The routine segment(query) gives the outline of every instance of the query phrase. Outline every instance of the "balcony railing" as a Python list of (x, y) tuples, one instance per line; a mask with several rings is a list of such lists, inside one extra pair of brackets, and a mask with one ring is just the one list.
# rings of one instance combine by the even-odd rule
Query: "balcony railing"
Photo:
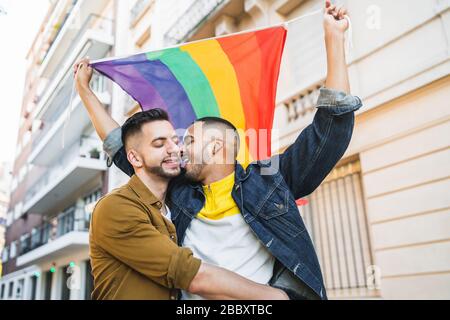
[(68, 19), (74, 8), (79, 0), (73, 0), (71, 5), (66, 14), (63, 20), (58, 27), (57, 33), (56, 33), (51, 42), (42, 59), (42, 61), (44, 61), (51, 50), (56, 41), (57, 40), (61, 33), (61, 31), (64, 27)]
[(203, 23), (218, 7), (222, 5), (229, 0), (196, 0), (176, 21), (168, 30), (165, 36), (166, 42), (173, 44), (183, 42), (188, 36), (193, 31)]
[(71, 162), (80, 157), (84, 158), (93, 159), (104, 160), (105, 156), (103, 152), (101, 143), (98, 139), (90, 138), (82, 138), (65, 151), (64, 155), (55, 163), (51, 164), (43, 174), (27, 191), (25, 198), (25, 203), (32, 199), (36, 194), (44, 189), (51, 183), (60, 179), (62, 175), (69, 166)]
[(309, 113), (314, 112), (317, 100), (320, 92), (320, 88), (323, 86), (322, 81), (321, 83), (300, 93), (293, 97), (281, 103), (287, 110), (287, 123), (293, 122)]
[(133, 25), (137, 19), (142, 13), (149, 5), (150, 3), (154, 1), (155, 0), (137, 0), (135, 4), (131, 10), (130, 17), (130, 24)]
[[(36, 148), (37, 146), (42, 140), (53, 126), (63, 114), (69, 108), (69, 104), (71, 99), (72, 87), (72, 75), (70, 74), (66, 76), (65, 83), (61, 86), (59, 90), (53, 97), (48, 107), (48, 110), (52, 110), (51, 114), (45, 119), (42, 125), (43, 127), (41, 130), (36, 132), (32, 139), (32, 149)], [(91, 88), (97, 95), (102, 93), (107, 92), (107, 84), (104, 77), (94, 74), (91, 83)]]
[[(113, 26), (114, 20), (103, 17), (95, 14), (90, 14), (86, 19), (75, 36), (70, 45), (65, 52), (67, 53), (71, 53), (79, 43), (82, 37), (86, 32), (88, 30), (94, 29), (95, 30), (103, 30), (107, 34), (112, 34), (113, 30)], [(56, 68), (53, 72), (48, 78), (50, 80), (47, 85), (43, 92), (39, 97), (37, 103), (39, 103), (40, 99), (48, 94), (48, 92), (52, 86), (53, 81), (55, 81), (57, 75), (61, 70), (60, 68)], [(62, 65), (63, 60), (58, 63)], [(70, 68), (69, 72), (70, 74), (72, 70)]]
[(25, 254), (51, 242), (73, 231), (88, 231), (90, 220), (90, 215), (86, 214), (82, 217), (77, 219), (75, 213), (75, 207), (71, 207), (71, 208), (60, 214), (54, 218), (33, 229), (33, 231), (22, 236), (20, 243), (19, 256)]

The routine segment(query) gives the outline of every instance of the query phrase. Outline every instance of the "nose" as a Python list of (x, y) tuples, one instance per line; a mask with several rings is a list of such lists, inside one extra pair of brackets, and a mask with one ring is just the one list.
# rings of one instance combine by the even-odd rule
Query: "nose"
[(180, 143), (180, 147), (179, 145), (181, 151), (181, 155), (186, 154), (186, 148), (184, 143)]
[(167, 148), (167, 150), (168, 154), (172, 154), (175, 153), (179, 154), (180, 152), (180, 148), (179, 144), (178, 144), (171, 140), (170, 139)]

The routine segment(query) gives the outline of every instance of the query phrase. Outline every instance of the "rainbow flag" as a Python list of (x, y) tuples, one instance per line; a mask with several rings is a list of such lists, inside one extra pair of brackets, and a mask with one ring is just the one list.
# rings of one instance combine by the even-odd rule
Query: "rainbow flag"
[[(278, 26), (261, 30), (184, 44), (178, 47), (134, 55), (123, 58), (93, 62), (92, 67), (115, 82), (138, 102), (143, 110), (154, 108), (162, 108), (167, 111), (173, 124), (176, 129), (189, 127), (195, 119), (207, 116), (221, 117), (231, 122), (239, 129), (242, 143), (238, 158), (241, 163), (246, 164), (254, 160), (271, 157), (271, 132), (274, 114), (276, 92), (281, 60), (287, 32), (284, 27)], [(256, 144), (254, 135), (243, 135), (250, 129), (256, 130)]]

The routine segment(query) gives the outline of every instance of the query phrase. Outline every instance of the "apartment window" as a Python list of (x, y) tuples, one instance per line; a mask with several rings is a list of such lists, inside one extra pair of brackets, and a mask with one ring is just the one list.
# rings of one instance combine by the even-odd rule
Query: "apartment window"
[(100, 188), (95, 191), (84, 198), (85, 208), (85, 218), (84, 216), (85, 224), (85, 229), (88, 230), (89, 228), (90, 218), (96, 204), (98, 200), (102, 197), (102, 193), (101, 188)]
[(15, 157), (18, 158), (21, 153), (22, 149), (22, 146), (21, 141), (18, 141), (16, 148), (16, 152)]
[(8, 261), (9, 255), (9, 247), (4, 247), (3, 251), (2, 252), (2, 262), (5, 263)]
[(70, 290), (67, 283), (70, 276), (70, 275), (67, 271), (67, 270), (69, 267), (70, 266), (66, 266), (61, 268), (61, 277), (62, 281), (61, 282), (61, 300), (70, 300)]
[(93, 289), (93, 281), (92, 270), (90, 262), (90, 260), (86, 260), (85, 265), (85, 300), (91, 300), (91, 296)]
[(15, 220), (21, 217), (22, 213), (23, 204), (24, 203), (20, 202), (16, 204), (14, 208), (14, 214), (13, 219)]
[(5, 284), (3, 284), (1, 285), (0, 294), (0, 299), (3, 299), (4, 298), (5, 290)]
[(31, 132), (28, 130), (24, 133), (23, 138), (23, 145), (26, 146), (27, 146), (27, 145), (29, 142), (31, 138)]
[(20, 170), (19, 173), (19, 177), (18, 175), (19, 182), (22, 182), (25, 177), (27, 172), (27, 168), (26, 165), (23, 165)]
[(36, 300), (37, 284), (37, 279), (39, 279), (35, 276), (32, 276), (30, 280), (31, 282), (31, 291), (30, 300)]
[(15, 298), (18, 300), (21, 300), (23, 298), (24, 284), (24, 279), (20, 279), (18, 282), (16, 289), (16, 294)]
[(69, 209), (65, 210), (62, 214), (57, 217), (58, 222), (57, 223), (57, 229), (58, 227), (57, 233), (58, 237), (62, 236), (70, 232), (74, 231), (74, 221), (75, 215), (74, 217), (75, 211), (75, 207), (70, 207)]
[(305, 223), (311, 235), (320, 261), (327, 289), (336, 293), (351, 292), (355, 289), (360, 295), (362, 290), (366, 293), (369, 285), (366, 275), (367, 268), (373, 264), (362, 187), (359, 161), (355, 161), (334, 169), (317, 190), (307, 198), (308, 202), (301, 210)]
[(93, 209), (93, 205), (95, 205), (97, 201), (101, 198), (102, 194), (101, 188), (100, 188), (95, 191), (91, 193), (83, 199), (85, 204), (85, 211), (87, 211), (91, 212)]
[(16, 177), (15, 176), (12, 180), (11, 185), (11, 191), (13, 191), (17, 188), (18, 182)]
[(149, 7), (149, 4), (152, 3), (152, 0), (137, 0), (131, 10), (130, 19), (130, 23), (131, 27), (134, 27), (137, 23), (141, 16), (142, 17)]
[(10, 258), (15, 258), (17, 254), (17, 245), (16, 241), (12, 241), (14, 242), (11, 242), (10, 247)]
[(52, 283), (53, 278), (53, 274), (51, 271), (47, 271), (45, 274), (45, 278), (44, 295), (44, 300), (49, 300), (51, 299)]
[(12, 280), (9, 284), (8, 297), (8, 299), (12, 299), (13, 295), (14, 283)]

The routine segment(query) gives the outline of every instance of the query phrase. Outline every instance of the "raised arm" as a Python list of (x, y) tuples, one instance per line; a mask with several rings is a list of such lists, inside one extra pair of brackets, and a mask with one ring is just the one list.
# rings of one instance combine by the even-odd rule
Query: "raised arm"
[(120, 125), (110, 116), (105, 107), (99, 100), (92, 90), (89, 85), (94, 70), (89, 65), (89, 61), (86, 57), (74, 65), (74, 76), (76, 88), (83, 103), (88, 113), (94, 127), (101, 140), (104, 141), (110, 132), (111, 132), (116, 128)]
[(327, 0), (325, 5), (324, 22), (325, 42), (327, 54), (327, 76), (325, 84), (326, 88), (337, 90), (349, 94), (350, 92), (350, 87), (347, 66), (345, 56), (345, 48), (344, 44), (345, 40), (344, 35), (349, 26), (345, 15), (347, 15), (347, 10), (342, 6), (337, 8), (328, 0)]
[(349, 95), (350, 89), (347, 66), (345, 58), (344, 35), (348, 27), (348, 22), (344, 17), (347, 13), (344, 7), (337, 8), (327, 0), (325, 5), (324, 22), (325, 39), (327, 54), (327, 75), (325, 87), (321, 89), (317, 104), (317, 110), (313, 122), (302, 131), (294, 143), (282, 154), (278, 156), (280, 171), (296, 199), (306, 196), (316, 189), (344, 154), (350, 142), (354, 125), (354, 112), (363, 106), (360, 98)]

